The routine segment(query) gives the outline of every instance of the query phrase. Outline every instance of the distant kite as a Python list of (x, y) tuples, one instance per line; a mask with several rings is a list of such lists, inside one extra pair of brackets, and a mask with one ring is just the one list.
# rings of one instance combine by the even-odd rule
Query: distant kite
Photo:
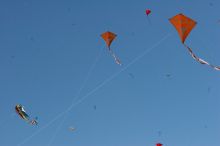
[(18, 115), (23, 119), (26, 121), (29, 121), (29, 116), (28, 115), (24, 109), (24, 107), (20, 104), (19, 104), (15, 106), (15, 110)]
[(18, 104), (15, 106), (15, 110), (18, 115), (27, 122), (32, 125), (37, 125), (38, 124), (37, 119), (37, 117), (31, 120), (30, 119), (29, 115), (28, 115), (24, 109), (24, 106), (20, 105), (22, 104)]
[(161, 143), (157, 143), (156, 146), (162, 146), (162, 144)]
[(75, 131), (75, 128), (71, 126), (72, 127), (69, 127), (70, 132), (71, 131)]
[(146, 12), (147, 18), (149, 23), (151, 24), (151, 22), (149, 16), (151, 14), (151, 10), (150, 9), (146, 9), (145, 14)]
[(167, 79), (168, 78), (171, 77), (171, 74), (166, 74)]
[(105, 41), (109, 51), (112, 56), (117, 64), (122, 65), (121, 62), (117, 56), (115, 55), (110, 46), (111, 46), (111, 44), (116, 37), (117, 35), (111, 32), (108, 31), (102, 34), (101, 35), (101, 36), (104, 40)]
[(128, 74), (133, 80), (135, 77), (132, 73), (128, 73)]
[(146, 9), (146, 15), (148, 16), (151, 12), (151, 10), (150, 9)]
[(193, 28), (196, 26), (197, 22), (196, 22), (193, 20), (189, 18), (182, 14), (179, 14), (169, 19), (170, 23), (175, 27), (178, 33), (182, 43), (188, 50), (193, 59), (194, 59), (201, 64), (204, 64), (209, 66), (216, 70), (220, 70), (220, 67), (219, 66), (215, 66), (196, 56), (193, 52), (191, 48), (185, 44), (185, 41), (188, 36)]
[(38, 125), (38, 117), (36, 117), (29, 122), (31, 125)]

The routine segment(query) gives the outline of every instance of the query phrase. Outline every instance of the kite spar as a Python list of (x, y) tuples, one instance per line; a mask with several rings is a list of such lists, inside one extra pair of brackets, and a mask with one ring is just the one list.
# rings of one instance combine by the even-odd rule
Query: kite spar
[(198, 57), (194, 54), (192, 50), (189, 46), (185, 44), (185, 41), (193, 28), (196, 26), (197, 22), (180, 13), (180, 14), (177, 15), (169, 19), (170, 23), (175, 27), (178, 33), (182, 43), (188, 50), (192, 58), (194, 59), (201, 64), (204, 64), (209, 66), (216, 70), (220, 70), (220, 66), (216, 66), (211, 64), (204, 60)]
[(102, 34), (101, 35), (101, 36), (104, 40), (105, 41), (109, 51), (112, 56), (117, 64), (122, 65), (121, 62), (117, 56), (115, 55), (110, 46), (111, 46), (111, 44), (116, 37), (117, 35), (111, 32), (108, 31)]

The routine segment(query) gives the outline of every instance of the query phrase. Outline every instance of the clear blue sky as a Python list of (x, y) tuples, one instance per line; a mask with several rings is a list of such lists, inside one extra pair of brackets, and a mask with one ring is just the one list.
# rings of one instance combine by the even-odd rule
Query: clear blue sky
[[(150, 0), (42, 0), (0, 0), (0, 7), (0, 115), (0, 146), (15, 146), (19, 144), (23, 146), (74, 146), (154, 146), (158, 141), (167, 146), (214, 146), (219, 145), (220, 125), (220, 86), (220, 72), (195, 62), (181, 43), (177, 32), (169, 22), (168, 19), (181, 12), (198, 22), (186, 41), (193, 49), (197, 55), (213, 64), (220, 65), (219, 55), (220, 51), (220, 31), (219, 14), (220, 4), (218, 0), (189, 1), (179, 0), (160, 1)], [(92, 64), (99, 54), (101, 49), (101, 54), (82, 91), (79, 98), (84, 100), (80, 103), (73, 107), (66, 117), (54, 139), (54, 134), (64, 116), (43, 128), (47, 124), (71, 105), (71, 101), (80, 89)], [(117, 37), (112, 44), (112, 48), (123, 63), (122, 67), (118, 66), (108, 52), (100, 34), (108, 30), (116, 33)], [(30, 126), (15, 114), (14, 107), (18, 103), (23, 104), (31, 117), (39, 116), (39, 126)], [(153, 10), (150, 16), (151, 24), (147, 20), (145, 13), (146, 8)], [(67, 129), (71, 126), (76, 127), (76, 131), (72, 132)]]

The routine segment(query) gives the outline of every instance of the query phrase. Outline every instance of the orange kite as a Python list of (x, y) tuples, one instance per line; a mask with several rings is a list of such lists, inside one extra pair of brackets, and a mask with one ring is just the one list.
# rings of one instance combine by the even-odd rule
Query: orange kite
[(197, 22), (196, 22), (193, 20), (182, 14), (179, 14), (169, 19), (170, 23), (175, 27), (178, 33), (182, 43), (188, 50), (193, 59), (194, 59), (198, 62), (202, 64), (208, 65), (209, 66), (216, 70), (220, 70), (220, 67), (219, 66), (215, 66), (198, 57), (193, 53), (192, 49), (185, 44), (185, 41), (188, 36), (193, 28), (196, 26)]
[(115, 60), (116, 63), (120, 65), (121, 65), (121, 63), (119, 59), (114, 53), (111, 48), (110, 49), (111, 44), (116, 37), (117, 35), (109, 31), (106, 32), (102, 34), (101, 35), (101, 36), (104, 40), (105, 41), (109, 51), (112, 56)]

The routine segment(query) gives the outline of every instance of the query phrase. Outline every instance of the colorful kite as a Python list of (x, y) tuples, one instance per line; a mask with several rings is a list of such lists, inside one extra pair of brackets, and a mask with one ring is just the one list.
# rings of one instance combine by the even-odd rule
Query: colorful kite
[(29, 116), (24, 109), (24, 106), (20, 105), (22, 104), (18, 104), (15, 106), (15, 110), (16, 112), (19, 116), (30, 124), (33, 125), (37, 125), (38, 124), (37, 120), (37, 116), (34, 120), (33, 118), (31, 121)]
[(197, 22), (196, 22), (193, 20), (189, 18), (182, 14), (179, 14), (169, 19), (170, 23), (175, 27), (178, 33), (182, 43), (188, 50), (193, 59), (194, 59), (201, 64), (204, 64), (209, 66), (216, 70), (220, 70), (220, 67), (219, 66), (215, 66), (196, 56), (193, 52), (191, 48), (185, 44), (185, 41), (188, 36), (193, 28), (196, 26)]
[(101, 35), (101, 36), (104, 40), (105, 41), (109, 51), (112, 56), (115, 60), (116, 63), (120, 65), (122, 65), (119, 59), (114, 53), (111, 48), (110, 49), (111, 44), (116, 37), (117, 35), (111, 32), (108, 31), (102, 34)]
[(29, 116), (28, 115), (24, 109), (24, 107), (20, 104), (19, 104), (15, 106), (15, 110), (18, 115), (23, 119), (26, 121), (29, 121)]

